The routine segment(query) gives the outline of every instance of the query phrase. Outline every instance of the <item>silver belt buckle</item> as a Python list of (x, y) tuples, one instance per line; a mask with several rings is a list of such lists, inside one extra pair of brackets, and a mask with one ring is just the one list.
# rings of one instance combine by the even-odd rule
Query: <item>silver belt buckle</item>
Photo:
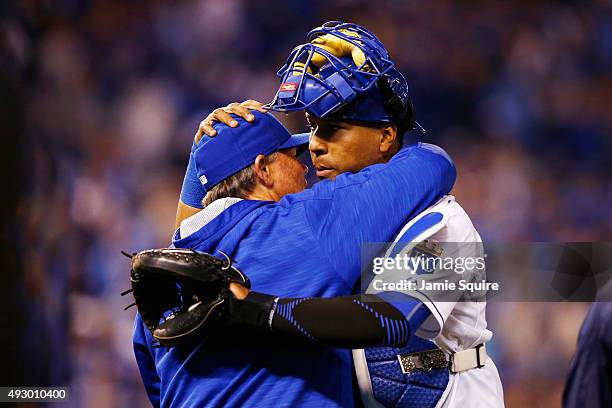
[(428, 372), (435, 368), (449, 368), (449, 363), (443, 351), (438, 349), (439, 350), (432, 350), (401, 355), (397, 355), (400, 365), (403, 374), (409, 374), (418, 371)]

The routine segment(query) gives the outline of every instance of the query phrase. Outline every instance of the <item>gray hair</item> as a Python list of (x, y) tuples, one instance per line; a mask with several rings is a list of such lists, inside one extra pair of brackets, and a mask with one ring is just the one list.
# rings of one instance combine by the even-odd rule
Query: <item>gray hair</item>
[[(232, 175), (215, 186), (207, 193), (202, 202), (205, 207), (214, 201), (222, 198), (233, 197), (247, 199), (249, 194), (252, 193), (257, 183), (257, 179), (255, 171), (255, 163)], [(276, 151), (265, 157), (265, 163), (270, 163), (277, 159), (278, 155)]]

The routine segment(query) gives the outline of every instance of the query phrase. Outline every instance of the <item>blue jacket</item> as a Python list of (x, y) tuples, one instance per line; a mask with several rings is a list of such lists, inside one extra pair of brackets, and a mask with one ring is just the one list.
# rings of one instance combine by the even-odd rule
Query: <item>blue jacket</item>
[[(323, 181), (300, 193), (286, 196), (279, 203), (244, 200), (229, 207), (198, 231), (182, 238), (178, 230), (173, 240), (174, 246), (212, 253), (222, 251), (229, 255), (236, 266), (248, 275), (252, 283), (252, 290), (284, 297), (308, 296), (317, 297), (331, 297), (351, 294), (362, 270), (362, 243), (390, 241), (401, 226), (451, 190), (456, 176), (454, 165), (444, 151), (436, 146), (421, 143), (401, 149), (388, 164), (372, 165), (357, 173), (340, 175), (333, 181)], [(257, 337), (246, 334), (218, 334), (192, 347), (154, 348), (151, 335), (137, 315), (134, 333), (134, 349), (144, 383), (153, 405), (167, 407), (235, 406), (318, 407), (353, 406), (351, 351), (325, 347), (315, 343), (271, 336)], [(368, 258), (376, 254), (364, 254)]]

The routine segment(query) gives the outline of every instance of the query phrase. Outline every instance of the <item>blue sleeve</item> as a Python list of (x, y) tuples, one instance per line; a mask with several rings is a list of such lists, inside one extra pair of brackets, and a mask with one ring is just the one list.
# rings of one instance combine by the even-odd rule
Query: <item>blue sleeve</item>
[(157, 373), (154, 359), (150, 352), (146, 336), (148, 332), (144, 325), (138, 313), (135, 320), (133, 338), (133, 347), (138, 367), (148, 396), (153, 406), (160, 407), (160, 388), (161, 380)]
[(189, 160), (180, 195), (180, 199), (183, 203), (196, 208), (203, 208), (202, 201), (207, 192), (200, 182), (197, 176), (194, 155), (194, 151), (196, 146), (195, 141), (192, 145), (192, 149), (189, 158)]
[(361, 271), (361, 256), (362, 244), (370, 242), (385, 242), (390, 240), (406, 222), (433, 204), (452, 189), (456, 176), (456, 170), (450, 158), (440, 147), (419, 142), (419, 144), (402, 148), (389, 163), (372, 165), (355, 174), (345, 174), (338, 176), (334, 182), (324, 181), (314, 186), (310, 195), (311, 199), (305, 201), (307, 217), (316, 240), (334, 268), (349, 285), (354, 285)]

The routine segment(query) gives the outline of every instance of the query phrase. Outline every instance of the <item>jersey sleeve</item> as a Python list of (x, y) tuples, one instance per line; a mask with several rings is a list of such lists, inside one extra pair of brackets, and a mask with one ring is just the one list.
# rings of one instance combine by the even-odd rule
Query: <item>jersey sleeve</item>
[(454, 165), (446, 153), (436, 146), (420, 143), (417, 145), (405, 147), (396, 154), (389, 163), (372, 165), (357, 173), (339, 175), (334, 182), (324, 181), (314, 186), (311, 194), (313, 199), (305, 202), (307, 217), (322, 251), (327, 255), (333, 267), (351, 287), (358, 279), (361, 269), (362, 244), (370, 242), (382, 242), (390, 240), (405, 222), (428, 207), (450, 191), (455, 181), (456, 173)]
[(147, 340), (147, 331), (138, 313), (135, 319), (133, 337), (133, 347), (138, 367), (148, 396), (153, 406), (160, 407), (160, 388), (161, 380), (157, 373), (154, 359), (151, 354)]

